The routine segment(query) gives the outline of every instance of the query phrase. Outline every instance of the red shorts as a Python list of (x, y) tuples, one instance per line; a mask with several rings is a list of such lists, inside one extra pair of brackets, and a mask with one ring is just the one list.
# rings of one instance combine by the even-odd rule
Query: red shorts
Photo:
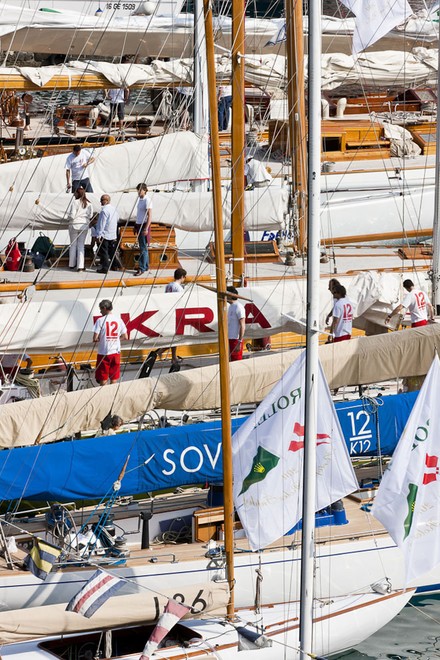
[(118, 352), (117, 354), (101, 355), (98, 354), (96, 364), (95, 377), (98, 382), (107, 381), (108, 379), (112, 380), (116, 380), (120, 378), (120, 355)]
[(229, 339), (229, 357), (230, 361), (237, 361), (243, 359), (243, 341), (238, 339)]
[(335, 337), (334, 336), (333, 343), (341, 342), (342, 341), (349, 340), (351, 339), (351, 335), (343, 335), (345, 336)]
[(411, 328), (421, 327), (427, 325), (428, 323), (428, 321), (426, 320), (422, 320), (411, 324)]

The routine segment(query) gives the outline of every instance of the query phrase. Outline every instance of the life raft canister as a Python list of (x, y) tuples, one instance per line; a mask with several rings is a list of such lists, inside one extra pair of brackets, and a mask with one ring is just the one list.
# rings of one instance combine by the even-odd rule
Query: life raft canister
[(4, 265), (5, 270), (12, 271), (18, 271), (20, 262), (22, 256), (16, 240), (14, 237), (8, 243), (6, 250), (6, 257)]

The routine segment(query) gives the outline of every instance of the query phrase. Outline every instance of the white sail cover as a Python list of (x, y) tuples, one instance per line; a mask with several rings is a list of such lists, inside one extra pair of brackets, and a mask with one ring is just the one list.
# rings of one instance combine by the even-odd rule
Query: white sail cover
[[(209, 179), (208, 148), (207, 141), (188, 131), (172, 133), (155, 138), (90, 149), (95, 160), (89, 167), (90, 176), (94, 190), (104, 192), (134, 189), (139, 182), (144, 182), (149, 186), (172, 182), (205, 179)], [(0, 183), (0, 197), (3, 199), (10, 189), (20, 192), (52, 193), (65, 194), (66, 186), (65, 164), (68, 153), (43, 158), (2, 164)]]
[[(120, 57), (122, 52), (153, 57), (178, 57), (191, 55), (193, 42), (194, 18), (193, 14), (182, 14), (171, 16), (158, 16), (155, 11), (151, 16), (129, 15), (125, 16), (113, 15), (113, 9), (98, 17), (73, 11), (43, 12), (24, 7), (22, 2), (16, 0), (15, 5), (2, 3), (0, 7), (0, 49), (31, 52), (58, 53)], [(257, 19), (246, 17), (246, 34), (245, 53), (261, 53), (271, 51), (278, 53), (284, 49), (284, 38), (278, 36), (284, 32), (284, 19)], [(405, 50), (405, 43), (437, 43), (438, 29), (435, 23), (436, 17), (419, 11), (419, 16), (410, 18), (402, 27), (405, 31), (405, 36), (395, 30), (374, 44), (373, 48), (381, 48), (381, 43), (397, 50)], [(324, 16), (322, 22), (324, 52), (350, 52), (355, 23), (353, 18), (339, 18)], [(217, 15), (214, 19), (214, 33), (216, 42), (219, 46), (230, 49), (231, 44), (231, 18)], [(308, 26), (307, 17), (304, 17), (304, 28), (307, 33)]]
[[(167, 596), (146, 590), (139, 593), (114, 597), (105, 602), (91, 619), (66, 610), (66, 604), (47, 605), (31, 608), (23, 617), (23, 610), (13, 610), (0, 613), (0, 644), (5, 644), (50, 636), (77, 633), (95, 630), (106, 630), (133, 625), (143, 625), (149, 622), (154, 623), (158, 612), (162, 612), (168, 600)], [(212, 582), (191, 586), (185, 589), (182, 596), (187, 603), (200, 602), (201, 593), (207, 606), (196, 618), (204, 618), (207, 614), (211, 617), (224, 615), (229, 598), (229, 590), (227, 585)], [(173, 590), (164, 588), (163, 591), (168, 592), (171, 598), (173, 594)]]
[[(183, 293), (165, 294), (161, 287), (125, 287), (123, 281), (119, 289), (107, 290), (107, 295), (115, 300), (115, 312), (121, 315), (129, 330), (129, 341), (125, 347), (152, 348), (174, 344), (210, 343), (217, 340), (217, 305), (216, 294), (194, 284), (188, 285)], [(46, 351), (59, 352), (70, 350), (94, 351), (92, 340), (94, 316), (99, 315), (98, 302), (103, 296), (102, 290), (90, 288), (82, 291), (78, 294), (78, 290), (64, 291), (62, 303), (56, 294), (29, 290), (27, 297), (20, 302), (10, 302), (9, 296), (1, 306), (0, 323), (0, 352), (16, 353), (24, 350), (40, 354), (42, 345)], [(291, 330), (304, 335), (306, 312), (306, 280), (302, 278), (291, 280), (282, 279), (263, 285), (241, 288), (246, 314), (246, 337), (256, 338)], [(359, 322), (362, 329), (367, 321), (385, 329), (384, 321), (386, 314), (398, 304), (401, 290), (401, 275), (393, 273), (375, 273), (365, 272), (352, 277), (341, 276), (340, 281), (344, 284), (355, 307), (355, 323)], [(321, 328), (325, 327), (325, 317), (331, 311), (332, 301), (327, 291), (328, 280), (322, 278), (320, 286), (323, 303), (321, 311)], [(418, 276), (414, 273), (413, 280), (418, 283)]]
[[(72, 435), (82, 430), (96, 429), (112, 405), (126, 422), (153, 408), (181, 410), (218, 408), (221, 404), (218, 376), (218, 365), (162, 376), (157, 380), (143, 379), (90, 390), (58, 394), (56, 398), (50, 397), (3, 405), (0, 417), (0, 447), (33, 444), (41, 433), (40, 442), (49, 442)], [(374, 337), (364, 337), (340, 344), (320, 346), (320, 357), (330, 388), (378, 382), (392, 378), (425, 374), (429, 368), (435, 346), (440, 351), (440, 324)], [(117, 297), (117, 311), (122, 314), (137, 345), (153, 347), (182, 343), (216, 342), (216, 296), (201, 288), (182, 294), (151, 294), (146, 303), (144, 290), (140, 287), (138, 293), (123, 294)], [(62, 346), (75, 346), (79, 350), (94, 352), (91, 341), (93, 312), (96, 307), (96, 298), (87, 298), (84, 292), (79, 301), (25, 303), (19, 306), (7, 304), (1, 306), (0, 335), (7, 341), (1, 344), (1, 351), (35, 350), (40, 353), (42, 345), (55, 352), (62, 350)], [(253, 302), (244, 301), (246, 310), (246, 337), (260, 337), (288, 330), (304, 331), (306, 301), (304, 280), (283, 281), (275, 286), (242, 289), (242, 293)], [(386, 314), (394, 308), (399, 300), (401, 277), (395, 274), (362, 273), (356, 278), (340, 277), (341, 282), (347, 287), (350, 298), (357, 306), (357, 321), (383, 327)], [(301, 352), (289, 351), (232, 364), (231, 400), (233, 404), (261, 401)], [(331, 307), (331, 298), (327, 294), (327, 303), (321, 310), (321, 328)], [(179, 330), (183, 334), (175, 336), (177, 317), (182, 325)], [(328, 282), (321, 280), (322, 300)], [(14, 332), (9, 327), (10, 318), (14, 319)], [(151, 336), (151, 332), (160, 332), (160, 337)], [(80, 338), (84, 328), (83, 343)]]
[[(410, 50), (392, 50), (362, 53), (356, 56), (335, 52), (326, 53), (322, 56), (321, 85), (323, 90), (333, 90), (340, 86), (361, 83), (369, 87), (429, 86), (436, 85), (438, 49), (417, 46)], [(73, 61), (65, 65), (38, 67), (0, 67), (0, 87), (9, 82), (12, 76), (18, 76), (42, 88), (51, 86), (51, 82), (58, 76), (72, 77), (72, 87), (78, 86), (78, 81), (85, 85), (91, 76), (101, 75), (110, 85), (129, 87), (133, 85), (144, 86), (191, 85), (193, 81), (192, 59), (176, 59), (169, 61), (155, 60), (151, 65), (131, 64), (114, 64), (89, 60), (84, 62)], [(269, 53), (256, 55), (246, 54), (245, 67), (245, 81), (262, 89), (272, 96), (283, 96), (286, 83), (286, 58), (282, 55)], [(216, 70), (218, 78), (229, 78), (232, 73), (232, 65), (229, 57), (216, 55)], [(307, 77), (307, 56), (305, 62), (305, 74)]]
[[(221, 399), (218, 364), (166, 375), (156, 379), (143, 379), (68, 393), (63, 392), (55, 397), (47, 397), (2, 405), (0, 419), (0, 448), (33, 445), (38, 439), (39, 443), (45, 443), (72, 436), (78, 432), (97, 428), (110, 409), (115, 409), (124, 420), (133, 419), (154, 408), (172, 410), (211, 410), (221, 407)], [(440, 351), (440, 325), (435, 325), (372, 337), (363, 337), (339, 344), (320, 345), (319, 356), (330, 388), (379, 382), (393, 378), (427, 374), (435, 350)], [(291, 350), (276, 354), (256, 357), (231, 364), (231, 405), (259, 402), (265, 397), (288, 368), (301, 354), (301, 350)]]
[[(0, 227), (13, 231), (26, 227), (37, 230), (58, 230), (67, 229), (68, 221), (66, 213), (71, 200), (71, 195), (63, 193), (43, 193), (14, 191), (4, 195), (3, 202), (0, 208)], [(214, 230), (212, 202), (212, 192), (174, 190), (169, 192), (149, 192), (153, 205), (153, 221), (168, 225), (191, 232), (210, 231)], [(247, 230), (277, 230), (283, 228), (285, 212), (287, 212), (288, 190), (272, 184), (266, 188), (244, 192), (245, 214), (244, 223)], [(115, 192), (107, 188), (106, 192), (110, 194), (112, 203), (116, 206), (121, 221), (136, 220), (137, 193)], [(223, 229), (229, 229), (231, 222), (231, 194), (227, 189), (223, 189)], [(87, 195), (93, 206), (95, 212), (100, 212), (100, 194), (95, 193)]]

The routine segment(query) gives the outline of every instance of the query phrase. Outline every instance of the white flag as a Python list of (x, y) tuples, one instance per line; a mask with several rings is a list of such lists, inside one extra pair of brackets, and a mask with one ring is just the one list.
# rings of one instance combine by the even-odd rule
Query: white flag
[(352, 49), (353, 55), (364, 50), (380, 39), (397, 26), (405, 22), (413, 13), (411, 8), (407, 0), (340, 0), (342, 4), (352, 11), (356, 17)]
[(405, 559), (407, 582), (427, 572), (440, 563), (440, 418), (438, 414), (440, 391), (440, 362), (436, 356), (426, 378), (398, 444), (395, 450), (390, 464), (384, 475), (374, 502), (371, 512), (386, 528), (398, 546), (402, 549)]
[[(302, 517), (302, 473), (304, 449), (304, 403), (305, 351), (287, 371), (279, 382), (233, 437), (234, 503), (252, 549), (257, 551), (285, 535)], [(319, 364), (318, 392), (317, 457), (317, 495), (314, 510), (318, 511), (358, 488), (344, 439), (322, 369)]]

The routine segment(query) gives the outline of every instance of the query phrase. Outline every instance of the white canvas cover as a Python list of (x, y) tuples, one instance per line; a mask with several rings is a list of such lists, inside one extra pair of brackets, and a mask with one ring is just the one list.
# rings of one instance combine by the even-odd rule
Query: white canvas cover
[[(43, 433), (40, 442), (50, 442), (85, 429), (97, 428), (112, 405), (124, 420), (132, 419), (153, 408), (163, 408), (171, 410), (209, 410), (221, 407), (218, 364), (178, 373), (164, 375), (157, 379), (145, 379), (77, 392), (62, 394), (56, 401), (51, 397), (2, 405), (0, 420), (0, 448), (34, 444), (43, 428)], [(427, 374), (435, 350), (440, 351), (440, 325), (434, 325), (373, 337), (363, 337), (339, 344), (322, 345), (319, 350), (321, 362), (330, 388), (381, 382), (393, 378)], [(245, 360), (231, 364), (231, 405), (260, 402), (289, 367), (302, 353), (299, 349)]]
[[(167, 134), (160, 137), (91, 149), (92, 155), (96, 161), (89, 166), (90, 178), (95, 192), (122, 191), (128, 189), (134, 189), (139, 182), (144, 182), (149, 186), (171, 182), (204, 179), (209, 179), (208, 148), (207, 141), (188, 131)], [(65, 164), (68, 153), (43, 158), (12, 162), (2, 164), (0, 183), (0, 195), (2, 200), (11, 188), (17, 192), (54, 193), (65, 196), (66, 185)]]
[[(90, 619), (73, 612), (66, 611), (66, 604), (47, 605), (26, 610), (26, 614), (21, 610), (13, 610), (0, 613), (0, 645), (56, 635), (60, 635), (97, 630), (106, 630), (132, 625), (139, 625), (155, 621), (157, 614), (157, 607), (161, 613), (167, 602), (167, 596), (146, 590), (140, 593), (111, 597)], [(190, 615), (184, 618), (204, 618), (205, 614), (211, 617), (224, 615), (229, 598), (229, 589), (226, 583), (205, 583), (184, 588), (183, 593), (185, 603), (192, 604), (202, 595), (207, 605), (201, 614)], [(171, 598), (174, 593), (171, 589), (163, 589)]]
[[(13, 231), (27, 227), (34, 230), (55, 231), (68, 228), (67, 210), (71, 200), (71, 194), (62, 193), (45, 193), (14, 191), (4, 195), (0, 211), (0, 227)], [(191, 232), (214, 231), (212, 203), (212, 192), (174, 190), (169, 192), (148, 191), (153, 203), (153, 222), (161, 223)], [(277, 230), (283, 228), (285, 214), (287, 210), (288, 194), (287, 188), (282, 188), (277, 185), (271, 185), (263, 189), (256, 189), (244, 192), (245, 208), (245, 229), (250, 230)], [(136, 220), (137, 192), (115, 192), (110, 189), (106, 189), (118, 211), (120, 221)], [(231, 221), (231, 195), (229, 189), (223, 188), (223, 229), (229, 229)], [(100, 193), (87, 194), (95, 212), (100, 212)], [(95, 187), (95, 177), (92, 183)]]
[[(410, 50), (392, 50), (362, 53), (356, 56), (335, 52), (328, 52), (322, 56), (321, 83), (322, 90), (333, 90), (342, 85), (357, 84), (361, 83), (370, 87), (400, 87), (435, 86), (437, 73), (437, 49), (417, 46)], [(112, 85), (121, 86), (141, 85), (154, 86), (173, 84), (193, 84), (192, 59), (187, 58), (168, 61), (156, 60), (150, 65), (132, 64), (114, 64), (89, 60), (84, 62), (73, 61), (65, 65), (38, 67), (0, 67), (0, 87), (10, 79), (11, 75), (18, 75), (41, 87), (47, 86), (55, 76), (77, 77), (72, 86), (77, 86), (79, 80), (86, 85), (89, 76), (99, 74)], [(283, 55), (266, 53), (257, 55), (247, 54), (245, 62), (245, 79), (247, 83), (257, 86), (274, 96), (282, 97), (286, 84), (286, 61)], [(216, 55), (216, 71), (219, 78), (230, 77), (232, 72), (231, 58), (220, 55)], [(307, 78), (307, 55), (304, 65)]]

